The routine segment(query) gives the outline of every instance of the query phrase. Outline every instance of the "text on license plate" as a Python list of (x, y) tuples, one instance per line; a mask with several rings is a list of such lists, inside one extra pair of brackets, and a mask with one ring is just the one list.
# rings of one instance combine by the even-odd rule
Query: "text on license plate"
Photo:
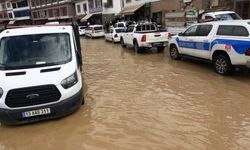
[(22, 112), (22, 117), (25, 118), (30, 117), (44, 115), (52, 113), (51, 112), (50, 108), (46, 108), (44, 109), (34, 110), (32, 111)]

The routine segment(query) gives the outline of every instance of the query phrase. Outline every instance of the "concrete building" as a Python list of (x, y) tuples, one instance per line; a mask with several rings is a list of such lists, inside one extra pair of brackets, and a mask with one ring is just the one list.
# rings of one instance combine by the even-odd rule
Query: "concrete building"
[(82, 18), (86, 16), (88, 13), (89, 15), (89, 11), (88, 0), (76, 0), (75, 3), (75, 9), (76, 13), (75, 20), (77, 20), (78, 23), (80, 23)]
[(75, 9), (74, 0), (29, 0), (31, 12), (32, 19), (33, 23), (38, 24), (43, 24), (47, 22), (59, 21), (60, 22), (71, 22), (73, 19), (76, 13), (75, 14)]
[(234, 0), (233, 3), (233, 7), (234, 11), (238, 13), (243, 19), (250, 19), (250, 0)]
[[(0, 3), (0, 30), (4, 29), (6, 24), (9, 22), (8, 10), (7, 6), (7, 2), (5, 0), (1, 0)], [(8, 2), (8, 6), (11, 7), (11, 3)]]

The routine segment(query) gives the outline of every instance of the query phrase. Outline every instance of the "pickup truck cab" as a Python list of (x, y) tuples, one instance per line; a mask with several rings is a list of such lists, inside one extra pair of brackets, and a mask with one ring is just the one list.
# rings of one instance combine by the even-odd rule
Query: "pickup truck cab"
[(140, 53), (141, 52), (146, 48), (151, 48), (156, 47), (159, 53), (160, 52), (164, 51), (164, 50), (168, 43), (168, 39), (170, 38), (170, 33), (165, 31), (166, 30), (160, 30), (158, 29), (156, 24), (150, 23), (143, 23), (141, 24), (130, 25), (126, 30), (126, 32), (122, 34), (121, 39), (121, 43), (122, 47), (126, 47), (128, 45), (133, 46), (135, 51)]
[(113, 42), (113, 43), (120, 42), (121, 36), (125, 31), (125, 28), (121, 27), (119, 27), (115, 28), (110, 29), (110, 31), (109, 32), (105, 34), (105, 40)]
[(190, 26), (185, 32), (178, 35), (172, 37), (169, 43), (170, 51), (170, 57), (173, 59), (179, 59), (183, 56), (186, 55), (199, 58), (208, 60), (213, 63), (215, 71), (220, 74), (223, 75), (229, 74), (233, 69), (233, 66), (245, 66), (250, 67), (250, 20), (236, 20), (232, 21), (219, 21), (197, 24)]
[(9, 125), (16, 125), (63, 117), (70, 114), (77, 110), (84, 102), (81, 69), (81, 55), (78, 30), (78, 27), (59, 25), (20, 27), (13, 29), (7, 29), (0, 34), (0, 116), (0, 122)]

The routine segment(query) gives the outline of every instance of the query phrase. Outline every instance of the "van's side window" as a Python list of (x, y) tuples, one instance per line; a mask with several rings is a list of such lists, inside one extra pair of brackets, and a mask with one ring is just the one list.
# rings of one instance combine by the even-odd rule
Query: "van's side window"
[(230, 36), (249, 36), (249, 32), (248, 31), (244, 26), (240, 26), (226, 25), (220, 25), (217, 32), (217, 35)]
[(134, 28), (134, 26), (129, 26), (127, 30), (125, 31), (128, 32), (133, 32)]
[(196, 36), (197, 27), (199, 26), (195, 25), (193, 26), (192, 26), (185, 31), (183, 35), (186, 36)]
[(208, 36), (211, 31), (213, 26), (211, 25), (199, 25), (197, 31), (197, 36)]

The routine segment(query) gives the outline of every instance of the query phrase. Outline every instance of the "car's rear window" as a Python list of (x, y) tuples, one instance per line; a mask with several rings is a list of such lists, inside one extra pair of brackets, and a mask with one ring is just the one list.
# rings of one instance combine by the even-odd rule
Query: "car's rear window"
[(101, 27), (94, 27), (94, 30), (103, 30), (103, 28)]
[(85, 29), (87, 27), (80, 27), (80, 29)]
[(116, 33), (120, 33), (125, 32), (125, 29), (115, 29)]
[(249, 36), (249, 32), (248, 31), (244, 26), (232, 25), (220, 25), (217, 32), (217, 35), (228, 36)]
[(125, 27), (123, 23), (119, 23), (118, 22), (117, 27)]

